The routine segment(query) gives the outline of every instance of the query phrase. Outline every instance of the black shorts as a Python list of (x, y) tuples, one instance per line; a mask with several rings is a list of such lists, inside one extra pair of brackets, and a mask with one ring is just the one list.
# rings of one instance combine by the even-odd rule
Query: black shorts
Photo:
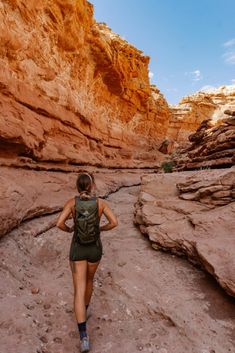
[(102, 244), (100, 239), (98, 239), (95, 243), (86, 245), (80, 244), (76, 241), (73, 239), (71, 243), (69, 259), (71, 260), (69, 261), (79, 261), (86, 260), (89, 262), (94, 263), (100, 261), (102, 256)]

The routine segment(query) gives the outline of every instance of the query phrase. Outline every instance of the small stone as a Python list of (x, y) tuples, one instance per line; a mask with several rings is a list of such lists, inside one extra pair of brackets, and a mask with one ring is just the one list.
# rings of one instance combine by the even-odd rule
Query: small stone
[(46, 336), (41, 336), (40, 339), (43, 343), (48, 343), (48, 340)]
[(168, 353), (167, 349), (163, 348), (162, 348), (157, 352), (160, 353)]
[(52, 340), (56, 343), (62, 344), (60, 343), (62, 343), (62, 339), (60, 337), (56, 337)]
[(65, 310), (66, 314), (67, 312), (68, 314), (73, 312), (73, 310), (69, 308), (66, 308)]
[(26, 305), (25, 305), (28, 310), (33, 310), (34, 308), (34, 306), (29, 304), (28, 304)]
[(34, 286), (31, 290), (31, 293), (34, 294), (38, 294), (40, 290), (39, 288), (35, 287)]
[(142, 345), (138, 345), (137, 348), (140, 352), (141, 351), (143, 350), (143, 346)]
[(78, 336), (78, 332), (76, 331), (71, 331), (70, 333), (69, 331), (69, 336), (72, 338), (77, 338)]
[(41, 299), (37, 299), (35, 302), (39, 305), (42, 304), (42, 300)]
[(42, 347), (41, 352), (44, 353), (51, 353), (44, 347)]
[(51, 307), (51, 305), (49, 304), (44, 304), (43, 308), (46, 310), (50, 309)]

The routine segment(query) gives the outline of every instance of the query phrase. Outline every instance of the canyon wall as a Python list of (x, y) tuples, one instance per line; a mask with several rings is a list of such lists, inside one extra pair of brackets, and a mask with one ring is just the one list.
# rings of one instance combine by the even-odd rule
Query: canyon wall
[(0, 102), (1, 109), (0, 132), (0, 160), (2, 165), (8, 165), (10, 160), (18, 161), (57, 162), (65, 164), (86, 164), (111, 167), (154, 167), (161, 161), (162, 155), (156, 146), (164, 139), (171, 113), (167, 103), (157, 88), (149, 86), (148, 69), (149, 58), (110, 30), (105, 24), (97, 24), (93, 18), (93, 6), (85, 0), (54, 1), (42, 0), (33, 1), (11, 0), (0, 0)]
[(226, 116), (224, 113), (226, 110), (235, 109), (235, 84), (230, 86), (222, 86), (217, 89), (213, 89), (203, 92), (198, 92), (192, 95), (183, 98), (178, 105), (172, 106), (172, 114), (167, 132), (167, 137), (175, 141), (182, 142), (187, 141), (188, 136), (193, 132), (195, 132), (202, 122), (201, 121), (210, 119), (213, 125), (219, 125)]
[(186, 148), (182, 146), (175, 150), (173, 156), (175, 170), (189, 170), (205, 168), (227, 168), (235, 165), (235, 110), (225, 110), (224, 114), (226, 117), (214, 124), (214, 120), (204, 120), (196, 131), (188, 136), (189, 142)]

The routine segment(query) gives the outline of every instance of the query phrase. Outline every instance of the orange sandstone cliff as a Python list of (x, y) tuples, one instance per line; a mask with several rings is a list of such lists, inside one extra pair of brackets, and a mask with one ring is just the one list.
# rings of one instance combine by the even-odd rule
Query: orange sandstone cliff
[(235, 109), (235, 84), (230, 86), (222, 86), (217, 89), (214, 89), (203, 92), (197, 92), (193, 95), (184, 97), (178, 105), (172, 107), (172, 114), (167, 132), (167, 137), (180, 143), (186, 141), (189, 135), (197, 130), (203, 121), (210, 119), (213, 125), (219, 125), (226, 117), (225, 110)]
[(93, 6), (85, 0), (72, 0), (68, 1), (54, 0), (23, 1), (19, 0), (0, 0), (0, 95), (1, 112), (0, 127), (0, 153), (1, 163), (6, 164), (10, 160), (26, 159), (27, 161), (60, 162), (70, 164), (86, 164), (111, 167), (152, 167), (158, 165), (162, 155), (158, 150), (159, 143), (165, 138), (171, 113), (166, 101), (157, 88), (149, 86), (148, 67), (149, 58), (115, 34), (104, 24), (97, 24), (93, 18)]

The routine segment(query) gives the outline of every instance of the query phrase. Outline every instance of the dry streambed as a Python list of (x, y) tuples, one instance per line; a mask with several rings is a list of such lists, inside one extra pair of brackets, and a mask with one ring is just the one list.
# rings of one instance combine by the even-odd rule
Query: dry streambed
[[(235, 308), (233, 299), (229, 298), (218, 286), (215, 281), (202, 271), (196, 268), (185, 260), (172, 255), (153, 250), (148, 242), (133, 224), (133, 210), (139, 191), (139, 187), (130, 187), (121, 189), (109, 197), (109, 203), (119, 217), (119, 228), (102, 234), (104, 251), (104, 255), (95, 280), (95, 291), (91, 305), (91, 314), (88, 325), (92, 346), (91, 353), (134, 353), (139, 351), (152, 353), (228, 353), (234, 351)], [(54, 216), (45, 216), (24, 223), (1, 240), (1, 287), (0, 291), (2, 311), (0, 325), (1, 352), (6, 353), (51, 353), (78, 352), (78, 337), (72, 307), (72, 284), (68, 261), (68, 254), (71, 236), (53, 228), (35, 238), (33, 234), (52, 221)], [(40, 289), (38, 293), (32, 294), (32, 288)]]

